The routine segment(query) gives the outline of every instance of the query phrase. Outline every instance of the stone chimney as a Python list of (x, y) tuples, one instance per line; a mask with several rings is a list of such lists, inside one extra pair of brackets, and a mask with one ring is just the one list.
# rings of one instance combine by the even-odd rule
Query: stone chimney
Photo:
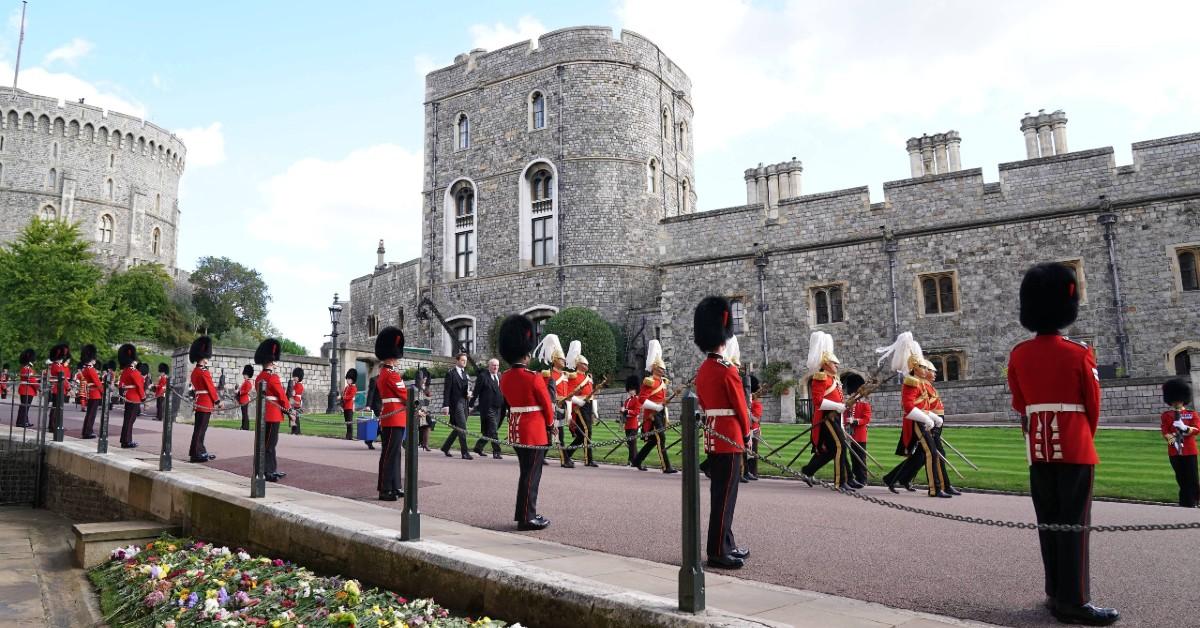
[(1024, 136), (1028, 159), (1064, 154), (1068, 152), (1066, 129), (1067, 117), (1061, 109), (1048, 114), (1042, 108), (1037, 115), (1032, 115), (1027, 112), (1021, 121), (1021, 130)]
[(744, 171), (748, 205), (763, 204), (768, 211), (775, 209), (781, 200), (796, 197), (801, 194), (801, 183), (802, 163), (793, 156), (792, 160), (764, 166), (761, 162), (756, 168), (751, 168)]
[(386, 266), (385, 259), (385, 252), (384, 241), (380, 238), (376, 254), (377, 252), (377, 259), (376, 270), (382, 270)]
[(906, 143), (906, 148), (910, 158), (910, 171), (913, 178), (936, 174), (942, 174), (961, 170), (961, 160), (960, 151), (961, 137), (957, 131), (952, 130), (934, 135), (925, 135), (908, 139)]

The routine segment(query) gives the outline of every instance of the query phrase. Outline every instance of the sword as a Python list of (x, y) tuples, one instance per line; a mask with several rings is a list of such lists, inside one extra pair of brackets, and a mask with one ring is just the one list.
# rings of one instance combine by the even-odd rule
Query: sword
[(774, 449), (761, 457), (768, 457), (785, 448), (797, 440), (805, 436), (811, 432), (812, 426), (810, 426), (798, 434), (794, 436), (780, 446)]
[(883, 470), (884, 468), (879, 461), (864, 448), (858, 443), (852, 439), (848, 439), (847, 442), (852, 443), (852, 449), (856, 449), (860, 451), (872, 462), (880, 469)]
[(943, 434), (941, 437), (941, 442), (948, 447), (976, 471), (980, 470), (978, 466), (977, 466), (968, 458), (946, 439)]
[(786, 466), (790, 468), (804, 453), (812, 444), (811, 440), (808, 440), (805, 444), (792, 460)]
[(960, 479), (966, 479), (959, 471), (946, 457), (942, 452), (938, 451), (938, 455), (941, 460), (946, 463), (946, 465), (950, 467)]

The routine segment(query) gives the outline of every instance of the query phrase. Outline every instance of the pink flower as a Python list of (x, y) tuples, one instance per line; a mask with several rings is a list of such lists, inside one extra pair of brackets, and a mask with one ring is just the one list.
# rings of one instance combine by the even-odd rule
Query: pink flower
[(281, 567), (284, 565), (284, 561), (280, 559), (274, 559), (272, 562), (273, 566), (277, 567)]
[(144, 605), (152, 608), (160, 604), (165, 600), (165, 596), (163, 592), (156, 590), (146, 596), (143, 600)]

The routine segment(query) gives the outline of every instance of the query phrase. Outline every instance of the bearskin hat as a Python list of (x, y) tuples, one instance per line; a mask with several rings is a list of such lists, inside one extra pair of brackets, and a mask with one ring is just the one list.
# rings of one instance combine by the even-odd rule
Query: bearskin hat
[(271, 338), (267, 338), (261, 342), (255, 352), (254, 360), (255, 364), (264, 365), (278, 361), (281, 355), (281, 346), (278, 340)]
[(694, 316), (694, 342), (701, 351), (708, 352), (716, 351), (720, 347), (732, 336), (732, 329), (731, 308), (728, 300), (723, 297), (715, 296), (708, 296), (701, 300), (695, 309)]
[(208, 359), (212, 357), (213, 351), (211, 338), (207, 336), (201, 336), (194, 340), (189, 351), (189, 359), (191, 363), (196, 363), (203, 359)]
[(157, 367), (157, 372), (161, 374), (168, 374), (170, 370), (168, 364), (160, 362)]
[(4, 363), (1, 368), (4, 370), (8, 370), (10, 367), (11, 366), (7, 363)]
[(80, 361), (81, 364), (85, 364), (96, 361), (97, 354), (97, 350), (95, 346), (91, 344), (87, 344), (81, 348)]
[(299, 367), (295, 367), (292, 372), (292, 377), (297, 379), (298, 381), (302, 381), (304, 377), (304, 373), (303, 369)]
[(144, 377), (149, 376), (150, 372), (150, 368), (149, 363), (139, 362), (137, 369)]
[(625, 391), (636, 391), (640, 389), (640, 380), (637, 375), (629, 375), (625, 380)]
[(126, 368), (132, 365), (133, 362), (137, 361), (137, 354), (136, 347), (131, 344), (122, 344), (117, 351), (117, 361), (121, 368)]
[(1036, 333), (1056, 333), (1064, 329), (1074, 322), (1078, 314), (1079, 294), (1075, 272), (1067, 266), (1060, 263), (1044, 263), (1033, 266), (1025, 274), (1020, 287), (1019, 319), (1022, 326)]
[(345, 379), (356, 382), (358, 378), (358, 373), (355, 368), (351, 368), (346, 372)]
[(865, 382), (865, 379), (859, 374), (851, 372), (846, 372), (841, 377), (842, 384), (846, 394), (853, 394), (860, 389)]
[(19, 358), (19, 362), (23, 365), (32, 363), (36, 359), (36, 355), (35, 351), (31, 348), (27, 348), (20, 353)]
[(48, 351), (47, 359), (50, 361), (57, 361), (60, 350), (61, 345), (52, 345)]
[(375, 354), (378, 359), (385, 360), (399, 358), (403, 357), (404, 352), (405, 338), (403, 331), (396, 327), (392, 326), (388, 326), (381, 330), (376, 339), (375, 348)]
[(1168, 405), (1173, 405), (1177, 403), (1189, 404), (1192, 399), (1192, 389), (1190, 383), (1181, 378), (1174, 378), (1164, 383), (1162, 388), (1163, 392), (1163, 400)]
[(71, 359), (70, 345), (64, 343), (57, 346), (57, 360), (63, 361), (67, 361)]
[(504, 319), (498, 331), (497, 347), (502, 358), (510, 364), (518, 363), (531, 354), (537, 344), (534, 332), (533, 324), (529, 319), (522, 315), (513, 314)]
[(254, 369), (253, 365), (247, 364), (242, 368), (242, 373), (244, 377), (250, 378), (254, 376)]
[(751, 374), (749, 377), (750, 379), (750, 392), (753, 394), (758, 392), (761, 387), (761, 383), (759, 379), (756, 375)]

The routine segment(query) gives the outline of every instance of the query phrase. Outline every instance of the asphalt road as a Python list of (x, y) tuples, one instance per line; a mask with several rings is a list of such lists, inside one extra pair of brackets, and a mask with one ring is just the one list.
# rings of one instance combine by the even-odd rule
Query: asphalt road
[[(1057, 626), (1043, 607), (1042, 577), (1036, 532), (962, 523), (898, 511), (792, 481), (766, 480), (742, 485), (734, 527), (739, 544), (753, 550), (747, 567), (736, 573), (738, 577), (857, 598), (899, 607), (1013, 626)], [(681, 476), (616, 467), (562, 469), (555, 463), (545, 469), (538, 510), (554, 522), (548, 530), (526, 533), (570, 545), (672, 564), (680, 562)], [(1196, 552), (1200, 531), (1098, 533), (1091, 536), (1092, 600), (1121, 610), (1121, 626), (1200, 626), (1194, 605), (1200, 565)], [(447, 458), (437, 451), (421, 453), (421, 510), (427, 514), (485, 528), (516, 532), (511, 518), (518, 471), (515, 456), (500, 460)], [(360, 442), (282, 435), (279, 446), (280, 469), (290, 473), (283, 483), (325, 493), (373, 500), (378, 454)], [(921, 493), (891, 494), (879, 486), (864, 492), (902, 504), (959, 514), (1018, 521), (1034, 521), (1028, 497), (969, 494), (950, 500), (929, 499)], [(1092, 511), (1094, 524), (1200, 522), (1200, 510), (1160, 506), (1096, 502)], [(216, 428), (208, 433), (208, 450), (220, 456), (211, 465), (237, 473), (249, 474), (252, 433)], [(157, 422), (140, 418), (138, 438), (149, 458), (158, 451)], [(190, 425), (176, 425), (174, 455), (185, 461)], [(702, 477), (702, 525), (706, 525), (708, 484)], [(68, 435), (78, 435), (77, 413), (68, 413)], [(119, 416), (111, 434), (119, 433)], [(7, 425), (7, 407), (0, 411)]]

